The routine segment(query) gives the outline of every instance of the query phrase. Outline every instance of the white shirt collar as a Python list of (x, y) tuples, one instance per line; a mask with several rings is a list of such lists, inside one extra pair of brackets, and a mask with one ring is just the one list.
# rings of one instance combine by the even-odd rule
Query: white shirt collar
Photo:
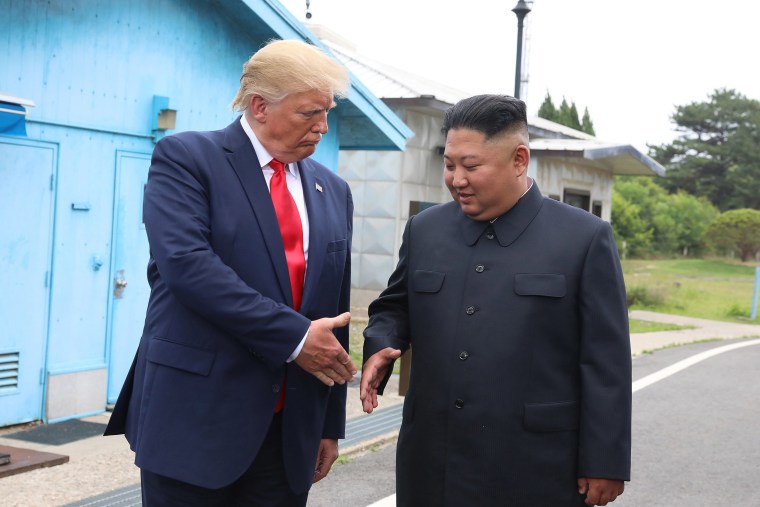
[[(274, 158), (259, 141), (246, 119), (245, 114), (241, 115), (240, 123), (242, 127), (252, 144), (262, 170), (266, 165), (268, 167), (270, 163)], [(297, 163), (289, 163), (286, 167), (287, 171), (294, 175), (297, 175)]]

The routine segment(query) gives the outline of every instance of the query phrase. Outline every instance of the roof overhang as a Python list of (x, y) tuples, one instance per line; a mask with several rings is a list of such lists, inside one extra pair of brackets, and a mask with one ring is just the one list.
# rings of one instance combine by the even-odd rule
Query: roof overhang
[(397, 108), (420, 109), (427, 111), (432, 110), (444, 112), (454, 104), (439, 99), (434, 96), (430, 96), (422, 95), (423, 96), (412, 98), (383, 98), (382, 101), (391, 108)]
[[(340, 149), (367, 150), (404, 150), (406, 140), (415, 134), (381, 100), (374, 95), (351, 73), (351, 84), (346, 99), (339, 101), (334, 112), (340, 119), (340, 127), (338, 131), (338, 140)], [(257, 38), (266, 41), (274, 38), (302, 40), (313, 44), (334, 57), (329, 47), (322, 43), (317, 36), (301, 23), (281, 4), (275, 0), (222, 0), (236, 21)]]
[(571, 159), (580, 159), (588, 161), (596, 167), (606, 170), (615, 175), (628, 175), (665, 176), (665, 168), (653, 159), (641, 152), (631, 145), (623, 144), (601, 143), (597, 141), (573, 139), (537, 139), (530, 142), (531, 153), (543, 156)]

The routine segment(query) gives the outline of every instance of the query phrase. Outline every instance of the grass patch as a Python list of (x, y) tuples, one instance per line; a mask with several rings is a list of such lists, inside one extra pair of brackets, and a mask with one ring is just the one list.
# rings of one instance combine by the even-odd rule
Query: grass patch
[(693, 329), (695, 326), (684, 326), (673, 324), (663, 323), (633, 319), (629, 319), (629, 327), (630, 333), (641, 333), (678, 330), (689, 329)]
[(665, 313), (701, 318), (741, 323), (747, 323), (749, 319), (754, 285), (754, 266), (720, 259), (667, 259), (665, 260), (626, 260), (622, 262), (630, 309), (642, 309)]
[(642, 354), (652, 354), (657, 351), (689, 345), (701, 343), (707, 343), (711, 342), (722, 341), (722, 338), (708, 338), (706, 339), (702, 339), (689, 342), (680, 343), (673, 343), (664, 345), (664, 346), (653, 349), (646, 349), (642, 350)]
[(351, 456), (341, 455), (340, 454), (334, 463), (334, 465), (344, 465), (349, 463), (352, 461)]

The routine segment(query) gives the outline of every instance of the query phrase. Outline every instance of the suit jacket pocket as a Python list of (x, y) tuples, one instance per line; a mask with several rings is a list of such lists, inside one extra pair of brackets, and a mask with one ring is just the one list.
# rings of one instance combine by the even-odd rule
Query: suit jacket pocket
[(347, 239), (339, 239), (341, 240), (332, 241), (327, 244), (327, 253), (346, 250), (347, 248)]
[(573, 431), (578, 429), (579, 425), (579, 407), (577, 401), (563, 401), (565, 402), (541, 403), (526, 403), (524, 407), (524, 426), (528, 431), (537, 432), (550, 432)]
[(445, 277), (445, 273), (441, 272), (420, 270), (416, 270), (413, 274), (413, 289), (415, 292), (428, 293), (435, 293), (440, 291)]
[(566, 280), (565, 275), (559, 274), (515, 274), (514, 281), (514, 290), (517, 295), (525, 296), (565, 297), (566, 292)]
[(150, 344), (147, 358), (150, 362), (182, 370), (199, 375), (208, 376), (215, 358), (215, 352), (210, 350), (193, 347), (159, 338), (154, 338)]

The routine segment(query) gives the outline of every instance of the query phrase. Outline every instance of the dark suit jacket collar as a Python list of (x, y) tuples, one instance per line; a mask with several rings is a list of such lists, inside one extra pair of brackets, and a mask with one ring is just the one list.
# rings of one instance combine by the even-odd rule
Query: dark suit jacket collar
[(532, 186), (524, 196), (509, 210), (492, 223), (488, 221), (476, 221), (469, 218), (459, 209), (461, 227), (466, 245), (474, 245), (485, 231), (491, 227), (500, 245), (507, 246), (516, 240), (528, 226), (537, 214), (543, 202), (543, 197), (534, 179)]

